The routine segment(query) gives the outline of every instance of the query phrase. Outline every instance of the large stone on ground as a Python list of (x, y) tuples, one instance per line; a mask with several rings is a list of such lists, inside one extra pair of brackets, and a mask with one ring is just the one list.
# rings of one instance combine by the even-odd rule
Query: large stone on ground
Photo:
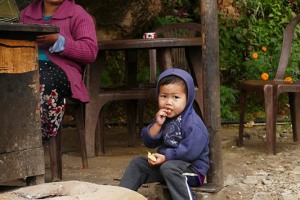
[(86, 182), (74, 181), (68, 181), (64, 182), (58, 182), (48, 183), (32, 186), (22, 188), (2, 194), (0, 194), (0, 200), (25, 200), (32, 199), (61, 200), (97, 200), (101, 199), (110, 200), (144, 200), (148, 199), (136, 192), (128, 189), (116, 186), (104, 185), (100, 185)]

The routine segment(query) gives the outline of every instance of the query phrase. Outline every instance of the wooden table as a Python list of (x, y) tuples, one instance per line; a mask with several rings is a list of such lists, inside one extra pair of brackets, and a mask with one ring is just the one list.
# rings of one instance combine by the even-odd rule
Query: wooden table
[[(133, 94), (129, 88), (136, 87), (137, 63), (137, 51), (144, 50), (156, 49), (158, 57), (158, 64), (162, 69), (173, 68), (171, 53), (172, 48), (185, 48), (187, 57), (191, 64), (190, 69), (192, 72), (193, 77), (198, 90), (195, 94), (200, 98), (203, 99), (203, 78), (201, 56), (201, 37), (194, 38), (168, 38), (146, 39), (113, 40), (109, 41), (99, 41), (99, 53), (96, 62), (92, 63), (88, 69), (88, 76), (87, 85), (90, 97), (90, 102), (86, 104), (85, 115), (85, 137), (88, 157), (95, 157), (95, 135), (99, 113), (99, 107), (103, 106), (105, 102), (99, 102), (98, 97), (100, 93), (99, 88), (100, 79), (102, 71), (105, 67), (106, 63), (106, 53), (113, 51), (125, 51), (125, 60), (128, 76), (126, 85), (129, 90), (125, 89), (118, 94), (106, 94), (109, 95), (114, 95), (115, 100), (127, 99), (129, 95), (133, 96)], [(152, 96), (156, 93), (154, 87), (153, 90), (137, 90), (133, 97), (137, 99), (144, 99)], [(203, 101), (200, 105), (201, 110), (203, 110), (204, 103)]]
[(44, 156), (40, 126), (40, 105), (38, 64), (37, 60), (38, 54), (38, 48), (35, 39), (37, 35), (52, 33), (59, 31), (58, 27), (38, 25), (28, 25), (15, 23), (0, 23), (0, 89), (1, 93), (0, 104), (0, 172), (0, 184), (18, 184), (19, 180), (24, 181), (31, 182), (31, 184), (44, 182), (45, 167)]

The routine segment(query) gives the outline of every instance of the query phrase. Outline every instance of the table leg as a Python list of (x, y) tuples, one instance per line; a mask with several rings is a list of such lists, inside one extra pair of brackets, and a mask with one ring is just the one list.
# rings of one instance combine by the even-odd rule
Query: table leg
[(90, 157), (94, 157), (95, 155), (95, 136), (97, 123), (99, 116), (100, 112), (100, 108), (102, 107), (101, 101), (100, 103), (98, 99), (99, 87), (99, 76), (101, 76), (101, 73), (104, 68), (106, 61), (106, 52), (104, 51), (99, 51), (99, 54), (96, 61), (88, 66), (87, 73), (87, 86), (89, 93), (90, 99), (89, 103), (86, 104), (85, 109), (85, 130), (84, 128), (85, 134), (86, 148), (87, 156)]
[[(129, 88), (136, 87), (137, 87), (137, 63), (138, 61), (137, 50), (129, 50), (125, 52), (125, 61), (126, 67), (125, 76), (126, 84)], [(137, 100), (133, 99), (126, 101), (127, 122), (128, 126), (128, 146), (134, 146), (136, 142), (137, 136), (136, 126), (137, 112), (137, 104), (138, 106)]]

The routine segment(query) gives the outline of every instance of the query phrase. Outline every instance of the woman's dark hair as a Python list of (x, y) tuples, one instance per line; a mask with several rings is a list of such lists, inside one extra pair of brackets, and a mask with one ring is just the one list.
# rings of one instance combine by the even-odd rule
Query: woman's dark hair
[(181, 78), (181, 77), (174, 75), (170, 75), (163, 77), (159, 82), (158, 87), (159, 85), (159, 87), (163, 85), (174, 84), (183, 85), (186, 92), (187, 94), (187, 87), (185, 82), (184, 79)]

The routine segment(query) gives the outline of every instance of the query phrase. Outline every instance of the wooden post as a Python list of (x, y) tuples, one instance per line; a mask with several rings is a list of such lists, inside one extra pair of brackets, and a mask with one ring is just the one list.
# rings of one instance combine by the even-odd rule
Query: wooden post
[(43, 175), (45, 174), (44, 155), (41, 138), (39, 106), (39, 79), (37, 61), (37, 47), (36, 42), (32, 41), (3, 39), (0, 39), (0, 89), (1, 93), (0, 106), (1, 113), (0, 114), (0, 167), (1, 173), (0, 178), (0, 183), (4, 183), (37, 176), (42, 177), (38, 182), (43, 182)]
[(1, 94), (0, 103), (0, 172), (0, 185), (18, 185), (22, 183), (26, 180), (26, 184), (36, 184), (44, 182), (45, 167), (44, 156), (44, 151), (42, 143), (40, 117), (40, 97), (39, 88), (38, 57), (38, 47), (35, 39), (37, 35), (58, 32), (56, 27), (10, 23), (0, 23), (0, 90)]
[(212, 185), (214, 187), (219, 188), (223, 186), (223, 170), (222, 165), (221, 142), (221, 136), (220, 101), (220, 82), (219, 59), (219, 41), (218, 18), (218, 9), (217, 0), (200, 0), (201, 15), (202, 35), (202, 52), (204, 71), (204, 108), (203, 115), (210, 134), (210, 162), (211, 160), (210, 168), (207, 179), (208, 181), (208, 185)]

